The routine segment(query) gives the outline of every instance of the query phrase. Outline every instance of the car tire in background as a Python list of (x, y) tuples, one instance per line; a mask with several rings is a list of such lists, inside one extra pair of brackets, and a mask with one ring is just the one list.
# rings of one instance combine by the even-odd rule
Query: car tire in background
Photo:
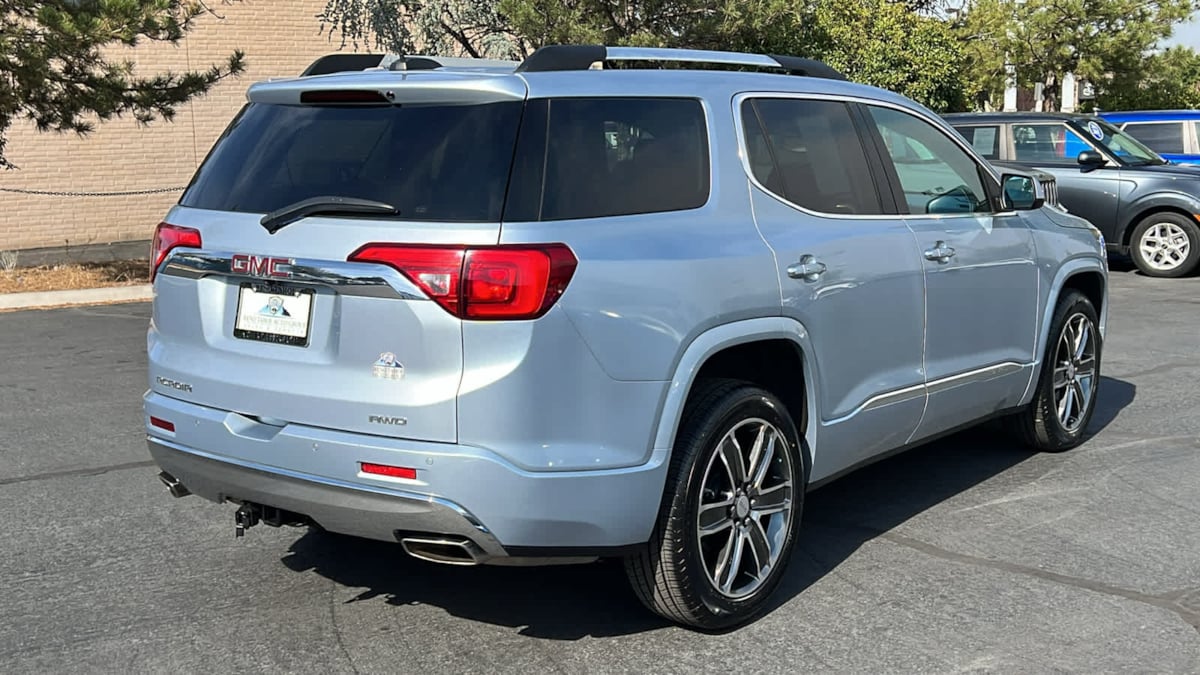
[(1079, 291), (1070, 290), (1064, 293), (1056, 306), (1042, 361), (1041, 371), (1033, 400), (1027, 407), (1008, 418), (1010, 426), (1027, 446), (1040, 451), (1061, 452), (1074, 448), (1084, 441), (1086, 429), (1094, 413), (1099, 387), (1102, 340), (1098, 328), (1098, 314), (1091, 301)]
[(672, 621), (708, 630), (727, 628), (745, 623), (762, 612), (783, 575), (798, 532), (808, 472), (797, 429), (784, 405), (774, 395), (749, 383), (714, 378), (698, 382), (685, 410), (673, 451), (663, 502), (651, 539), (643, 551), (626, 559), (626, 570), (637, 596), (649, 609)]
[(1200, 264), (1200, 229), (1195, 221), (1183, 215), (1171, 212), (1152, 213), (1138, 222), (1131, 234), (1130, 243), (1130, 254), (1138, 269), (1149, 276), (1168, 278), (1187, 276)]

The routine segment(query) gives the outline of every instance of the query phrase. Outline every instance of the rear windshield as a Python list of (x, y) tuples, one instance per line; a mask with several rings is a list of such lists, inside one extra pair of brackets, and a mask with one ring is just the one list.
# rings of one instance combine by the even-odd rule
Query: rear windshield
[(233, 122), (197, 174), (179, 203), (195, 208), (264, 214), (314, 196), (344, 196), (381, 201), (396, 207), (399, 219), (462, 222), (475, 221), (495, 222), (500, 220), (523, 103), (502, 102), (478, 105), (416, 106), (317, 106), (248, 104)]
[(315, 196), (355, 197), (387, 203), (398, 210), (397, 219), (456, 222), (526, 221), (580, 219), (694, 209), (708, 202), (710, 169), (704, 108), (696, 98), (564, 98), (468, 105), (394, 106), (321, 106), (250, 104), (239, 114), (201, 167), (180, 203), (194, 208), (264, 214)]

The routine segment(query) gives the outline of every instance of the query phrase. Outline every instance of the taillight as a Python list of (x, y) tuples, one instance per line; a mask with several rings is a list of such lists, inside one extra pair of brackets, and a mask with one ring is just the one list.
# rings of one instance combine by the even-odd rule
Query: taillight
[(150, 281), (153, 282), (159, 268), (172, 249), (179, 247), (201, 248), (202, 244), (200, 232), (193, 228), (183, 227), (169, 224), (164, 222), (157, 226), (153, 239), (151, 257)]
[(480, 247), (412, 245), (373, 243), (364, 246), (350, 256), (349, 261), (387, 264), (396, 269), (453, 315), (466, 319), (495, 319), (514, 320), (539, 318), (549, 310), (565, 290), (577, 266), (577, 259), (568, 247), (562, 244), (484, 246)]

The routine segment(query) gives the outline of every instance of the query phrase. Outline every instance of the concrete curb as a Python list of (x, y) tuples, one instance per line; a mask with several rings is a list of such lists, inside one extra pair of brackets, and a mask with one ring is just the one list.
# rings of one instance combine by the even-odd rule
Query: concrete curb
[(78, 290), (13, 293), (0, 294), (0, 311), (7, 310), (58, 307), (109, 303), (147, 301), (153, 299), (153, 287), (149, 284), (128, 286), (117, 286)]

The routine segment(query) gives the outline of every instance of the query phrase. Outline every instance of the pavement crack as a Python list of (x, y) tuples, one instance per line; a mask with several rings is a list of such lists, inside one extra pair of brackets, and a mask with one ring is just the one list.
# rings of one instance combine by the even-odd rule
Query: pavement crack
[(331, 626), (337, 646), (347, 660), (352, 672), (358, 675), (360, 673), (349, 650), (345, 644), (340, 626), (337, 621), (335, 606), (335, 594), (338, 584), (331, 580), (328, 605), (329, 611), (329, 617)]
[(155, 466), (155, 462), (150, 460), (129, 462), (97, 467), (63, 470), (9, 478), (0, 478), (0, 486), (42, 481), (65, 477), (102, 475), (110, 472), (150, 467)]
[(1161, 595), (1152, 595), (1093, 580), (1075, 577), (1036, 567), (960, 553), (948, 550), (924, 541), (893, 532), (879, 532), (878, 537), (891, 542), (940, 559), (1027, 576), (1079, 589), (1132, 601), (1171, 611), (1200, 633), (1200, 612), (1192, 609), (1184, 602), (1196, 589), (1177, 591)]

